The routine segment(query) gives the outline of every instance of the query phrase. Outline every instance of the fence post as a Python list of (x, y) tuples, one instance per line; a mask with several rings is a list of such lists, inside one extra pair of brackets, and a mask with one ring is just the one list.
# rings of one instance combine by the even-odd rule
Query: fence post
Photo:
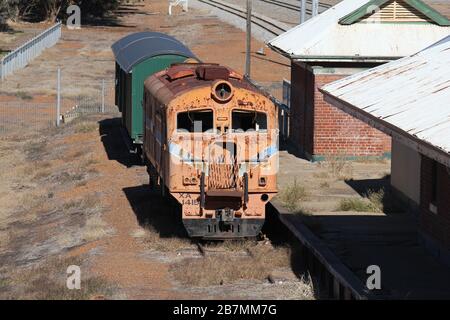
[(102, 107), (101, 112), (104, 113), (105, 111), (105, 81), (103, 78), (102, 83)]
[(61, 104), (61, 68), (58, 68), (57, 79), (57, 112), (56, 126), (58, 127), (60, 126), (60, 122)]

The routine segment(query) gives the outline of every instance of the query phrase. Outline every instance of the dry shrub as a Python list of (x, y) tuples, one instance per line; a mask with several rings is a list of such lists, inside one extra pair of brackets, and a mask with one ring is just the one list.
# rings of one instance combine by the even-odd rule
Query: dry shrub
[(280, 195), (280, 199), (282, 203), (289, 211), (293, 212), (299, 208), (299, 202), (307, 199), (308, 193), (304, 187), (299, 184), (295, 178), (294, 182), (288, 185), (281, 191)]
[(308, 274), (307, 276), (303, 276), (299, 281), (289, 284), (283, 288), (283, 294), (281, 298), (285, 300), (315, 300), (314, 286), (311, 278)]
[(363, 199), (359, 198), (347, 198), (341, 200), (338, 206), (337, 211), (345, 211), (366, 212), (380, 212), (380, 209), (373, 203), (369, 200), (364, 198)]
[(381, 190), (377, 192), (372, 190), (369, 190), (368, 194), (368, 198), (375, 208), (377, 208), (379, 212), (382, 212), (384, 209), (384, 205), (385, 193), (384, 189), (381, 189)]
[(342, 180), (351, 178), (353, 174), (353, 167), (351, 162), (346, 159), (348, 158), (344, 155), (329, 155), (325, 157), (325, 161), (320, 164), (325, 166), (330, 174), (337, 179)]

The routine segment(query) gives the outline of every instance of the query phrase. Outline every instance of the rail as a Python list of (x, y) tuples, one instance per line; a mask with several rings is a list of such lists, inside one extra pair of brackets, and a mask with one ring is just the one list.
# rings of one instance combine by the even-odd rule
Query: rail
[(16, 71), (25, 67), (34, 59), (40, 55), (44, 50), (53, 46), (57, 43), (61, 36), (62, 23), (60, 22), (49, 28), (37, 36), (28, 41), (1, 59), (0, 64), (0, 77), (2, 81), (9, 75), (10, 75)]
[[(271, 4), (288, 9), (299, 12), (301, 11), (301, 6), (277, 0), (260, 0), (260, 1)], [(327, 4), (319, 3), (319, 7), (320, 13), (332, 7), (332, 6)], [(311, 9), (306, 8), (306, 13), (311, 14), (312, 14), (312, 1), (306, 1), (307, 4), (311, 5)]]
[[(290, 27), (278, 21), (272, 19), (261, 14), (253, 13), (252, 16), (252, 23), (267, 31), (276, 36), (277, 36), (287, 31)], [(212, 0), (197, 0), (200, 2), (207, 4), (216, 8), (234, 15), (243, 19), (247, 19), (247, 9), (227, 3), (222, 1)]]

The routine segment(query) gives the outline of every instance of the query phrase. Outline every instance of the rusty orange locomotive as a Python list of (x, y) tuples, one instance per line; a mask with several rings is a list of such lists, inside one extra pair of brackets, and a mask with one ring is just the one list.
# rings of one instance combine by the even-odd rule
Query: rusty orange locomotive
[(145, 82), (143, 108), (144, 118), (143, 156), (148, 168), (151, 179), (159, 183), (163, 191), (173, 196), (182, 205), (182, 219), (189, 236), (206, 239), (223, 239), (253, 237), (259, 234), (265, 220), (265, 206), (277, 192), (278, 146), (278, 124), (276, 107), (269, 97), (236, 72), (218, 64), (184, 63), (174, 65), (149, 77)]

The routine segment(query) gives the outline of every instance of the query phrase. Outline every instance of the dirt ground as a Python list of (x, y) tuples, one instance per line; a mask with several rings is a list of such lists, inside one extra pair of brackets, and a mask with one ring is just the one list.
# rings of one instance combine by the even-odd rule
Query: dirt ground
[[(163, 198), (149, 187), (146, 169), (138, 164), (138, 159), (127, 152), (120, 135), (120, 121), (116, 113), (77, 119), (64, 126), (26, 135), (22, 133), (2, 140), (0, 144), (1, 185), (0, 232), (0, 298), (7, 299), (190, 299), (194, 295), (206, 299), (313, 299), (314, 295), (311, 281), (295, 261), (295, 245), (268, 232), (270, 240), (223, 243), (204, 243), (204, 256), (200, 253), (195, 242), (188, 239), (181, 225), (180, 210), (172, 200)], [(73, 292), (65, 288), (65, 272), (69, 265), (79, 265), (82, 270), (82, 290)]]
[[(194, 296), (207, 299), (313, 299), (315, 295), (312, 282), (296, 260), (295, 245), (271, 235), (268, 240), (213, 244), (204, 243), (205, 256), (200, 254), (196, 244), (189, 240), (180, 224), (178, 207), (169, 199), (163, 199), (149, 189), (147, 172), (125, 149), (120, 136), (118, 114), (106, 114), (76, 120), (58, 129), (22, 129), (0, 139), (1, 188), (0, 197), (0, 298), (15, 299), (190, 299)], [(102, 79), (113, 78), (114, 66), (110, 45), (127, 33), (148, 30), (170, 33), (186, 43), (204, 61), (219, 62), (243, 72), (245, 39), (243, 32), (222, 22), (208, 13), (193, 10), (168, 18), (166, 1), (160, 0), (122, 7), (118, 13), (119, 19), (110, 26), (85, 26), (79, 31), (64, 30), (62, 40), (27, 67), (13, 75), (0, 85), (2, 103), (21, 102), (26, 95), (28, 103), (54, 104), (56, 69), (63, 68), (63, 97), (92, 96)], [(266, 56), (254, 56), (253, 77), (279, 95), (281, 79), (289, 76), (289, 66), (284, 59), (268, 51)], [(79, 265), (82, 270), (82, 291), (68, 291), (65, 287), (66, 271), (68, 265)], [(254, 48), (258, 49), (264, 44), (254, 41)]]

